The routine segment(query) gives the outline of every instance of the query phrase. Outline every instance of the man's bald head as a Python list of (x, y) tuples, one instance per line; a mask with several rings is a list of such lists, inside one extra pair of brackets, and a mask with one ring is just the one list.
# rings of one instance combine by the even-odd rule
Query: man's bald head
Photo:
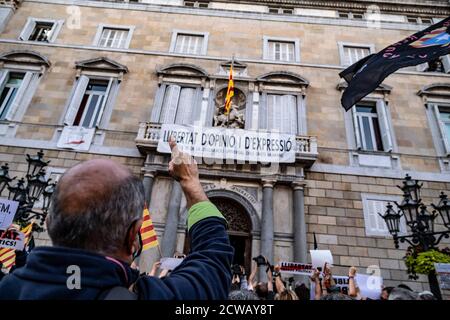
[(60, 180), (54, 194), (51, 208), (47, 223), (48, 232), (55, 245), (84, 249), (105, 254), (109, 254), (120, 249), (124, 245), (127, 232), (132, 222), (141, 217), (144, 203), (144, 193), (141, 181), (134, 177), (127, 168), (113, 161), (104, 159), (95, 159), (78, 164), (67, 171)]

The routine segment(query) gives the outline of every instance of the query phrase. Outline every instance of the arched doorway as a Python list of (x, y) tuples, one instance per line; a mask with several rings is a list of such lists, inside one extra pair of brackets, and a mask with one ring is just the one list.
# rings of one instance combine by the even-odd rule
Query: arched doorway
[[(224, 196), (209, 195), (210, 202), (214, 203), (227, 220), (228, 224), (228, 232), (231, 245), (234, 247), (235, 251), (232, 264), (236, 264), (243, 265), (248, 275), (251, 271), (252, 249), (252, 221), (248, 212), (244, 205), (234, 199)], [(186, 254), (190, 251), (188, 235), (187, 233), (184, 247), (184, 251)]]

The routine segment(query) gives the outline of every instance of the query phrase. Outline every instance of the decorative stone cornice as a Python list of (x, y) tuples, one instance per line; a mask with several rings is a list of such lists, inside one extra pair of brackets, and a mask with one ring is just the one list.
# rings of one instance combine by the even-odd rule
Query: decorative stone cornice
[[(234, 0), (234, 1), (239, 3), (276, 5), (281, 6), (316, 8), (339, 10), (337, 9), (346, 10), (366, 11), (369, 7), (374, 5), (378, 6), (381, 12), (386, 13), (420, 14), (435, 15), (448, 15), (450, 12), (450, 5), (447, 1), (441, 0), (437, 0), (432, 3), (428, 2), (424, 4), (421, 0), (417, 0), (414, 2), (408, 1), (380, 0), (382, 1), (364, 0), (346, 0), (348, 1), (341, 0), (339, 1), (323, 0), (246, 0), (242, 1)], [(217, 0), (213, 0), (220, 2), (229, 2), (231, 1)]]
[(261, 180), (263, 188), (273, 188), (277, 181), (277, 180), (273, 178), (268, 177), (266, 178), (262, 178)]
[(23, 1), (24, 0), (0, 0), (0, 5), (9, 6), (13, 7), (15, 10), (20, 6)]

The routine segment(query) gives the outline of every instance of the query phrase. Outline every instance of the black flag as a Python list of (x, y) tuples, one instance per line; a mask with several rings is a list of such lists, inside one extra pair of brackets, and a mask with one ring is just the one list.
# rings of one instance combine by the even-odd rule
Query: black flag
[(341, 101), (343, 107), (347, 111), (355, 104), (377, 88), (383, 81), (388, 76), (401, 68), (417, 65), (435, 60), (439, 57), (450, 53), (450, 16), (440, 22), (403, 40), (389, 46), (378, 53), (370, 55), (357, 62), (339, 74), (341, 78), (343, 78), (348, 82), (348, 86), (344, 92)]

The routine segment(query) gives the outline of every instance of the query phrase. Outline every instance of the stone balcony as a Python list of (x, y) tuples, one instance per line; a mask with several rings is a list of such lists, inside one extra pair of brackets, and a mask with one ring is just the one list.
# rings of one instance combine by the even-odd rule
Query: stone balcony
[[(138, 134), (135, 140), (137, 148), (144, 154), (150, 152), (156, 152), (158, 142), (160, 138), (161, 124), (157, 123), (144, 122), (140, 124)], [(296, 162), (305, 164), (305, 166), (309, 167), (314, 163), (318, 156), (317, 138), (314, 136), (302, 136), (298, 135), (300, 136), (296, 136)]]

